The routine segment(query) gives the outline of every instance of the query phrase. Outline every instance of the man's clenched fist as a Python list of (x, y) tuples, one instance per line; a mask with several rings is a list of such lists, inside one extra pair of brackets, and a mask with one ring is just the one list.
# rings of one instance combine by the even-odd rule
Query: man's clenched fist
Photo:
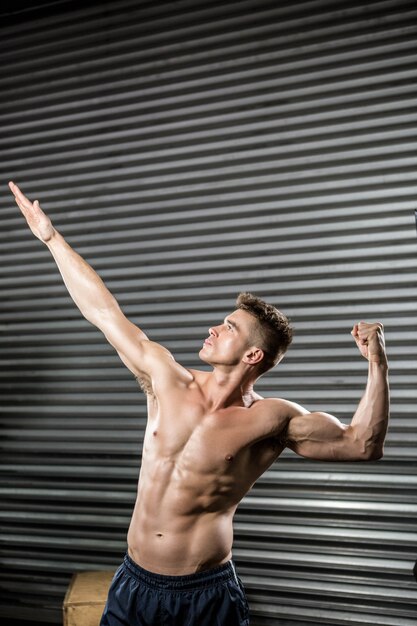
[(381, 364), (386, 364), (387, 360), (385, 348), (384, 330), (382, 324), (378, 322), (374, 323), (367, 323), (362, 321), (357, 324), (355, 324), (351, 333), (361, 354), (370, 362), (375, 362)]

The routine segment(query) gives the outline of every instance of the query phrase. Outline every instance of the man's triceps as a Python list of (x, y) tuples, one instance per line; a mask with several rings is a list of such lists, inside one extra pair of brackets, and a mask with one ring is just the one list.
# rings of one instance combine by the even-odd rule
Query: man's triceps
[(113, 319), (107, 318), (107, 323), (102, 324), (101, 329), (109, 342), (116, 350), (123, 363), (132, 373), (143, 391), (149, 396), (154, 396), (157, 389), (164, 388), (175, 381), (186, 372), (175, 360), (171, 352), (160, 344), (149, 339), (143, 331), (131, 322), (121, 313), (117, 316), (113, 315)]

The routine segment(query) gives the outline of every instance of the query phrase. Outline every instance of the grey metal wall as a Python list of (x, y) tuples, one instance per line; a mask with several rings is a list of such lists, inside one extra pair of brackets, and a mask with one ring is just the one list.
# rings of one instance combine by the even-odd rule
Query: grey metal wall
[(285, 397), (349, 420), (364, 390), (367, 368), (350, 339), (351, 326), (360, 319), (384, 321), (391, 367), (392, 423), (383, 461), (366, 464), (306, 462), (288, 451), (265, 475), (242, 504), (236, 517), (234, 556), (247, 587), (254, 624), (300, 626), (304, 624), (415, 626), (417, 585), (411, 572), (416, 558), (416, 380), (417, 334), (416, 297), (417, 246), (413, 216), (417, 192), (416, 121), (417, 5), (407, 0), (273, 2), (264, 0), (151, 2), (127, 0), (119, 2), (57, 2), (24, 11), (21, 4), (4, 5), (0, 16), (1, 326), (1, 616), (58, 621), (64, 592), (72, 571), (116, 566), (124, 554), (126, 533), (134, 501), (146, 407), (137, 385), (100, 333), (83, 319), (71, 301), (49, 252), (31, 235), (7, 191), (7, 179), (15, 179), (32, 198), (38, 198), (64, 236), (97, 270), (130, 318), (173, 352), (184, 365), (198, 366), (197, 354), (207, 328), (232, 309), (236, 292), (250, 289), (289, 313), (297, 330), (294, 343), (284, 362), (258, 385), (260, 394)]

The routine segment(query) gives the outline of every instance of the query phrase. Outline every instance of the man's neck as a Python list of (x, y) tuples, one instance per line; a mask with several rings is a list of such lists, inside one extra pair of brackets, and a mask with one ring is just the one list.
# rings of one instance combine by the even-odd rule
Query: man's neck
[(242, 377), (241, 373), (234, 371), (225, 372), (215, 367), (207, 378), (207, 382), (204, 386), (204, 393), (208, 402), (213, 410), (219, 410), (234, 406), (248, 407), (254, 402), (254, 393), (253, 389), (254, 379)]

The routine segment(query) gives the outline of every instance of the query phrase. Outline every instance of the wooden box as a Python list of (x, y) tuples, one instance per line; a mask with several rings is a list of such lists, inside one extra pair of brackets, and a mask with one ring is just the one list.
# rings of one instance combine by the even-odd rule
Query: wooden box
[(100, 621), (107, 598), (109, 588), (115, 571), (89, 571), (74, 574), (72, 578), (65, 597), (63, 605), (63, 620), (64, 626), (99, 626)]

